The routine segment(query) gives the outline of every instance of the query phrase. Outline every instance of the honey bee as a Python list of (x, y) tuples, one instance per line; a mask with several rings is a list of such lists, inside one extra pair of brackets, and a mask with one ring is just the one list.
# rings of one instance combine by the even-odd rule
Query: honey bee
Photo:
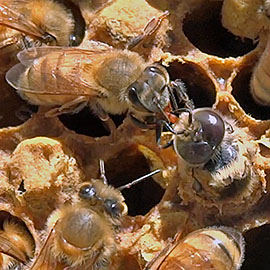
[[(33, 48), (19, 52), (18, 57), (20, 63), (11, 68), (6, 74), (6, 81), (17, 90), (21, 97), (35, 105), (49, 106), (54, 107), (47, 112), (45, 116), (54, 116), (65, 113), (77, 112), (88, 103), (96, 114), (102, 121), (111, 121), (108, 114), (120, 114), (128, 112), (134, 122), (144, 128), (154, 127), (158, 118), (168, 119), (166, 111), (171, 111), (170, 107), (177, 108), (176, 94), (182, 102), (182, 97), (186, 95), (182, 81), (178, 80), (171, 82), (167, 71), (162, 65), (147, 62), (137, 53), (126, 49), (120, 50), (107, 46), (97, 46), (93, 49), (58, 47), (45, 47)], [(146, 36), (153, 33), (147, 28)], [(153, 22), (148, 26), (154, 30)], [(136, 39), (134, 46), (141, 41)]]
[(122, 217), (127, 214), (127, 207), (120, 191), (108, 185), (99, 179), (93, 179), (89, 182), (85, 182), (80, 185), (76, 197), (71, 204), (62, 206), (60, 209), (54, 211), (49, 218), (47, 223), (49, 234), (44, 244), (30, 269), (32, 270), (41, 269), (47, 270), (58, 269), (110, 269), (110, 264), (111, 258), (116, 252), (115, 232), (120, 225)]
[[(209, 204), (210, 207), (218, 207), (221, 213), (234, 214), (257, 202), (262, 193), (262, 184), (260, 180), (259, 174), (253, 167), (253, 161), (258, 149), (246, 132), (235, 124), (232, 119), (226, 118), (216, 111), (210, 108), (200, 108), (192, 110), (184, 109), (180, 112), (178, 120), (174, 125), (162, 122), (173, 135), (171, 143), (179, 158), (179, 173), (183, 174), (189, 171), (194, 181), (179, 181), (179, 191), (182, 198), (187, 201), (195, 199), (203, 205)], [(188, 176), (183, 176), (184, 180)]]
[(270, 56), (269, 52), (270, 48), (270, 40), (268, 36), (268, 38), (267, 45), (256, 67), (254, 68), (250, 84), (251, 89), (251, 93), (254, 99), (258, 104), (266, 106), (270, 106), (270, 89), (269, 84), (270, 80), (270, 76), (268, 72), (268, 68), (269, 64)]
[(244, 259), (244, 252), (245, 242), (241, 233), (229, 227), (210, 227), (195, 231), (187, 235), (184, 239), (180, 239), (179, 235), (177, 235), (173, 242), (168, 245), (163, 251), (146, 266), (145, 270), (185, 270), (189, 269), (228, 270), (239, 270)]
[(122, 219), (127, 214), (128, 208), (120, 191), (130, 187), (161, 171), (157, 170), (132, 181), (128, 184), (117, 188), (109, 185), (105, 175), (104, 162), (100, 159), (100, 179), (92, 179), (88, 182), (84, 182), (77, 187), (76, 196), (70, 204), (63, 205), (60, 209), (55, 210), (48, 219), (47, 226), (49, 233), (39, 253), (29, 270), (49, 270), (57, 269), (74, 270), (85, 269), (106, 270), (110, 269), (111, 257), (115, 255), (117, 251), (115, 235), (119, 231)]
[(0, 231), (0, 265), (2, 270), (9, 269), (19, 269), (21, 264), (25, 264), (33, 257), (34, 253), (34, 242), (32, 237), (28, 231), (21, 225), (12, 220), (6, 219), (3, 224), (3, 230)]
[(75, 23), (76, 21), (72, 13), (64, 4), (51, 0), (0, 0), (0, 48), (3, 48), (7, 46), (14, 45), (20, 50), (21, 49), (43, 44), (50, 45), (68, 46), (76, 44), (78, 36), (75, 33)]

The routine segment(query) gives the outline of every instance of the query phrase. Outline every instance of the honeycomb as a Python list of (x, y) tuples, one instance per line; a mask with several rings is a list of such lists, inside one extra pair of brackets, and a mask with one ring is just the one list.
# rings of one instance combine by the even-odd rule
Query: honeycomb
[[(76, 191), (76, 185), (93, 178), (99, 178), (99, 159), (104, 160), (107, 177), (111, 186), (119, 187), (157, 168), (162, 168), (163, 172), (123, 192), (129, 211), (117, 236), (118, 254), (113, 260), (112, 269), (143, 269), (179, 230), (183, 230), (187, 233), (196, 229), (212, 225), (225, 225), (234, 227), (243, 232), (247, 242), (245, 261), (241, 269), (268, 269), (269, 261), (267, 256), (270, 244), (269, 236), (270, 204), (269, 198), (270, 162), (270, 112), (269, 107), (256, 104), (250, 92), (250, 82), (252, 73), (267, 45), (269, 19), (263, 3), (268, 1), (206, 0), (158, 1), (148, 0), (127, 1), (123, 0), (105, 1), (89, 1), (77, 0), (72, 4), (79, 7), (86, 29), (83, 40), (79, 47), (87, 48), (91, 40), (101, 41), (115, 48), (123, 49), (131, 39), (141, 34), (146, 24), (154, 17), (160, 16), (167, 10), (170, 14), (163, 20), (153, 35), (133, 49), (149, 61), (162, 63), (167, 69), (172, 80), (182, 79), (186, 86), (188, 94), (197, 108), (206, 107), (213, 107), (237, 126), (236, 130), (240, 139), (248, 151), (247, 161), (253, 170), (248, 180), (254, 181), (251, 189), (244, 195), (229, 196), (224, 200), (220, 200), (213, 194), (202, 198), (192, 191), (195, 178), (199, 176), (207, 183), (212, 176), (203, 170), (196, 170), (191, 173), (189, 169), (177, 155), (172, 148), (160, 149), (156, 143), (154, 130), (142, 130), (133, 124), (129, 118), (124, 115), (111, 116), (117, 127), (113, 139), (97, 117), (87, 108), (76, 114), (48, 118), (44, 116), (42, 107), (38, 108), (27, 103), (4, 81), (5, 72), (17, 62), (15, 52), (5, 48), (0, 51), (1, 66), (0, 147), (1, 154), (0, 169), (0, 223), (2, 228), (4, 220), (11, 217), (24, 226), (32, 236), (35, 244), (35, 254), (39, 253), (46, 235), (46, 222), (51, 213), (62, 205), (71, 201)], [(21, 269), (28, 269), (26, 265)]]

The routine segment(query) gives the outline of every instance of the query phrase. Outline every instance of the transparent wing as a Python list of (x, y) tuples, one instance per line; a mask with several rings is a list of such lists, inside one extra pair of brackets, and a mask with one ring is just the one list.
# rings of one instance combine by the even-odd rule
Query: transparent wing
[[(25, 33), (25, 34), (34, 36), (40, 38), (45, 37), (46, 33), (36, 25), (25, 17), (24, 15), (17, 11), (12, 8), (11, 8), (4, 4), (0, 4), (0, 24), (4, 25), (8, 27), (19, 31)], [(22, 3), (18, 3), (18, 5), (22, 5)]]
[(16, 89), (23, 92), (41, 95), (61, 95), (84, 96), (99, 96), (98, 90), (98, 86), (93, 78), (92, 72), (94, 65), (103, 60), (111, 49), (106, 50), (102, 49), (87, 50), (78, 48), (58, 47), (45, 47), (33, 48), (21, 51), (18, 55), (20, 63), (11, 68), (6, 74), (6, 79), (9, 84)]

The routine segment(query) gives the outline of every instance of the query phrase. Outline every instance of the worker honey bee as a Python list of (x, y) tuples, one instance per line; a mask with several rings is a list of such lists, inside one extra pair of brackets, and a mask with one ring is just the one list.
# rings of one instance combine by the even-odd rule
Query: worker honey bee
[[(99, 119), (112, 123), (109, 114), (121, 114), (128, 111), (133, 121), (142, 127), (148, 127), (155, 124), (158, 118), (167, 119), (166, 107), (169, 112), (171, 107), (177, 107), (176, 94), (182, 102), (185, 95), (184, 85), (179, 80), (171, 82), (167, 70), (161, 65), (147, 62), (137, 53), (127, 49), (121, 50), (106, 46), (95, 46), (94, 50), (90, 49), (59, 47), (40, 47), (22, 51), (18, 55), (20, 63), (11, 68), (6, 74), (6, 79), (9, 84), (14, 87), (23, 98), (35, 105), (49, 106), (54, 107), (45, 114), (49, 116), (55, 116), (64, 113), (77, 112), (88, 103)], [(145, 29), (145, 33), (128, 46), (133, 47), (146, 36), (151, 34), (156, 27), (152, 19)], [(157, 18), (156, 23), (160, 23)]]
[(195, 231), (187, 235), (184, 239), (180, 239), (179, 235), (177, 235), (173, 242), (168, 245), (163, 251), (146, 266), (145, 270), (175, 270), (200, 269), (223, 270), (239, 270), (244, 258), (244, 250), (245, 242), (241, 233), (229, 227), (210, 227)]
[(34, 253), (34, 242), (32, 237), (28, 231), (20, 224), (10, 219), (6, 219), (3, 224), (3, 230), (0, 231), (0, 263), (1, 269), (5, 270), (16, 269), (20, 269), (21, 265), (27, 263), (33, 257)]
[(76, 197), (71, 204), (65, 205), (54, 211), (49, 218), (47, 223), (49, 234), (42, 248), (30, 268), (31, 270), (44, 269), (70, 269), (110, 269), (111, 258), (116, 252), (115, 232), (120, 225), (122, 217), (127, 214), (127, 207), (120, 191), (108, 185), (99, 179), (92, 179), (91, 181), (82, 183), (79, 187)]
[(258, 104), (266, 106), (270, 106), (270, 87), (269, 85), (270, 81), (270, 77), (268, 71), (268, 69), (270, 57), (269, 51), (270, 47), (270, 40), (268, 35), (268, 38), (267, 45), (256, 67), (254, 68), (250, 84), (251, 89), (251, 93), (254, 99)]
[(181, 175), (185, 173), (191, 175), (193, 182), (187, 175), (183, 176), (183, 180), (179, 181), (179, 192), (181, 197), (186, 201), (198, 200), (203, 205), (213, 207), (213, 205), (219, 209), (220, 213), (235, 214), (239, 211), (244, 211), (245, 208), (256, 203), (262, 194), (263, 189), (259, 174), (253, 166), (253, 161), (256, 156), (258, 149), (248, 134), (231, 120), (226, 118), (216, 111), (210, 108), (200, 108), (192, 110), (181, 109), (178, 120), (174, 125), (162, 122), (173, 135), (171, 143), (179, 158), (179, 172)]
[(17, 50), (39, 45), (53, 45), (66, 46), (75, 45), (80, 42), (80, 37), (75, 30), (77, 29), (75, 24), (77, 23), (78, 19), (74, 17), (71, 11), (65, 5), (53, 0), (0, 0), (0, 48), (2, 48), (13, 45), (17, 46)]

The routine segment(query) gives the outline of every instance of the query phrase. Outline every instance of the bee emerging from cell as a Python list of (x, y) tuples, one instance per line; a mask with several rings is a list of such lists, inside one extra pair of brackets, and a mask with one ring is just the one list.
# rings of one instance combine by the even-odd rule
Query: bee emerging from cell
[(179, 157), (178, 170), (181, 179), (178, 186), (180, 196), (185, 203), (197, 201), (196, 202), (205, 207), (218, 209), (220, 214), (225, 215), (236, 215), (242, 213), (257, 202), (262, 195), (263, 191), (263, 187), (259, 172), (253, 165), (258, 151), (258, 147), (251, 137), (231, 119), (225, 117), (217, 111), (210, 108), (201, 108), (193, 110), (185, 109), (180, 109), (178, 121), (173, 126), (162, 120), (162, 123), (173, 135), (170, 145), (172, 144), (176, 153)]
[(217, 270), (237, 270), (241, 267), (244, 257), (244, 250), (245, 242), (241, 233), (229, 227), (210, 227), (195, 231), (187, 235), (185, 238), (181, 239), (181, 233), (177, 234), (173, 242), (172, 242), (146, 266), (145, 270), (186, 270), (190, 269), (194, 270), (198, 269)]

